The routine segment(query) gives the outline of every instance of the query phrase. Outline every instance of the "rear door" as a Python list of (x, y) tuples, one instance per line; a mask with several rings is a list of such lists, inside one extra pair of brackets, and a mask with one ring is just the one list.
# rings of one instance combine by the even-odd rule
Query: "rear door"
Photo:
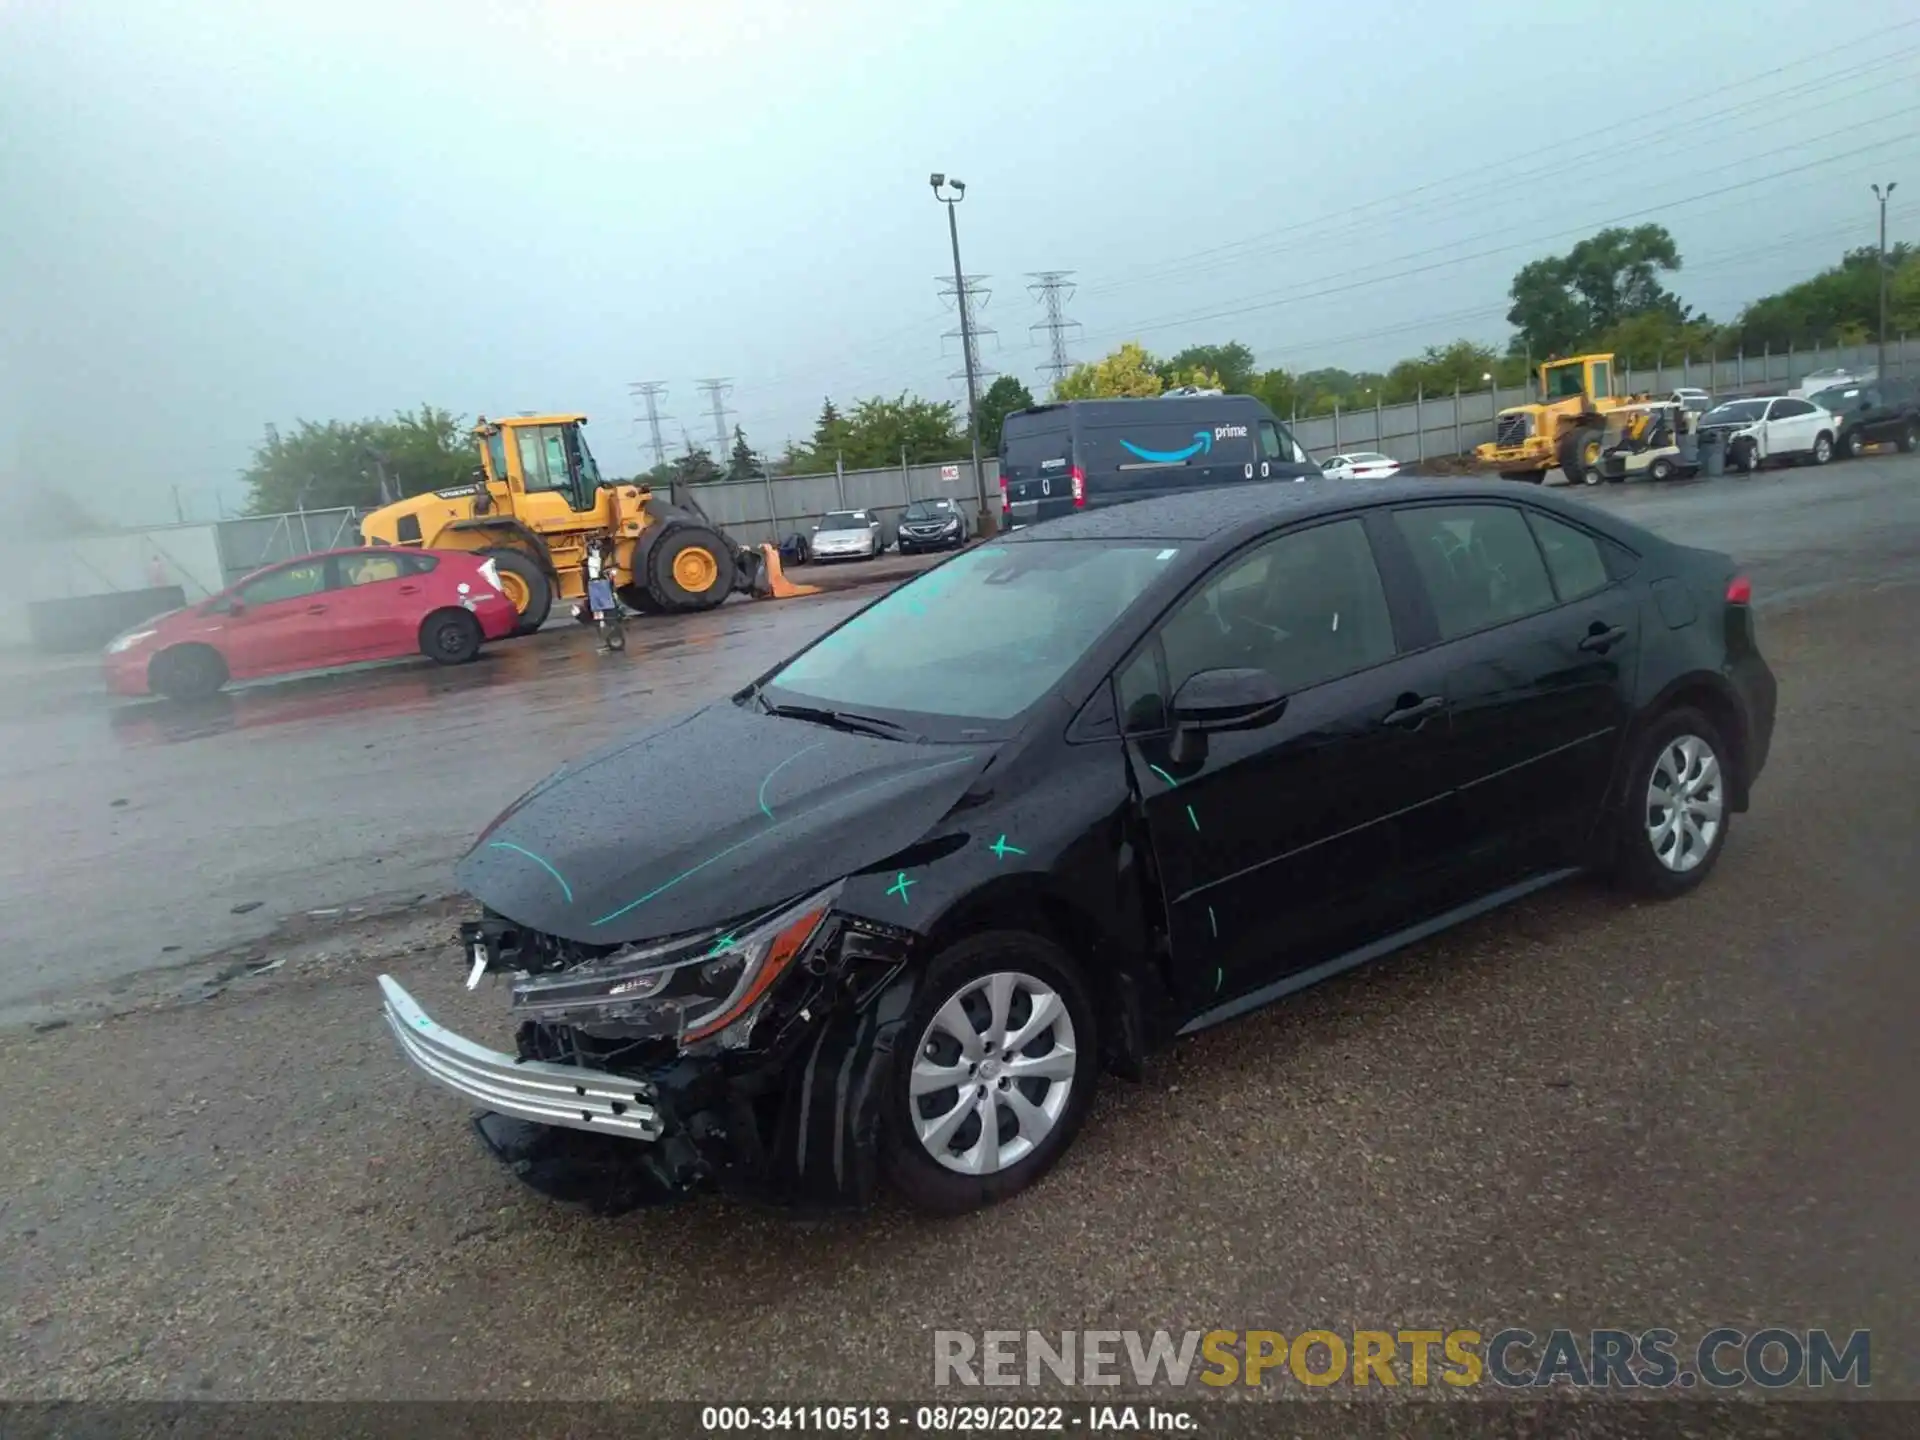
[(336, 556), (341, 584), (330, 595), (343, 647), (352, 659), (370, 659), (412, 654), (418, 647), (418, 629), (428, 603), (424, 593), (423, 569), (431, 570), (434, 557), (375, 550)]
[[(1432, 656), (1403, 656), (1364, 520), (1353, 515), (1282, 533), (1229, 557), (1185, 597), (1116, 675), (1116, 698), (1165, 893), (1178, 983), (1186, 1008), (1197, 1012), (1261, 989), (1396, 928), (1424, 903), (1421, 889), (1446, 835), (1444, 674)], [(1171, 699), (1185, 680), (1203, 670), (1251, 666), (1268, 670), (1287, 696), (1283, 710), (1261, 727), (1179, 739), (1169, 725)]]
[(1449, 769), (1460, 833), (1459, 880), (1478, 893), (1516, 878), (1579, 861), (1628, 726), (1640, 642), (1638, 604), (1633, 590), (1618, 579), (1631, 565), (1611, 543), (1555, 516), (1495, 501), (1440, 502), (1395, 508), (1392, 520), (1430, 608), (1452, 721)]
[(1073, 510), (1072, 487), (1073, 452), (1070, 410), (1061, 408), (1008, 416), (1004, 424), (1000, 464), (1010, 522), (1017, 527)]

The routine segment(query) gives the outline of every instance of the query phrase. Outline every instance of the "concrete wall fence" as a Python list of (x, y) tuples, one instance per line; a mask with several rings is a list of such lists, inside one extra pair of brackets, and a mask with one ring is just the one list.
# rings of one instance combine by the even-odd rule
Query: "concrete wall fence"
[[(0, 607), (0, 646), (29, 643), (28, 604), (177, 586), (191, 604), (262, 566), (320, 550), (359, 543), (358, 510), (332, 509), (53, 540), (29, 535), (0, 541), (13, 574), (25, 579)], [(971, 512), (975, 491), (970, 461), (718, 482), (692, 487), (696, 500), (713, 520), (742, 543), (756, 544), (806, 530), (828, 510), (852, 508), (878, 512), (891, 540), (899, 514), (911, 501), (945, 496)], [(1317, 459), (1348, 450), (1382, 451), (1405, 464), (1464, 453), (1491, 439), (1496, 411), (1531, 399), (1529, 390), (1491, 387), (1321, 416), (1285, 416), (1296, 437)], [(1621, 372), (1621, 381), (1630, 391), (1663, 394), (1683, 385), (1703, 388), (1718, 396), (1775, 392), (1795, 386), (1810, 372), (1839, 368), (1857, 372), (1877, 364), (1877, 346), (1864, 345), (1717, 357), (1669, 357), (1652, 367)], [(1920, 339), (1904, 337), (1888, 346), (1887, 369), (1891, 375), (1920, 378)], [(998, 465), (983, 457), (984, 481), (991, 501), (997, 499)]]

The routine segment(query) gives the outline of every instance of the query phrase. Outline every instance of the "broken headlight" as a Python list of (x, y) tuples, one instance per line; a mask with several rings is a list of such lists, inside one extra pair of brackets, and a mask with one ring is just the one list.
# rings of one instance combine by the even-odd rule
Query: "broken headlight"
[(790, 968), (817, 934), (842, 886), (840, 882), (735, 930), (687, 936), (645, 948), (635, 948), (557, 973), (523, 977), (514, 984), (511, 1004), (515, 1018), (577, 1027), (591, 1032), (635, 1038), (667, 1038), (684, 1045), (720, 1036), (722, 1044), (744, 1044), (752, 1026), (737, 1023), (752, 1016), (775, 981)]

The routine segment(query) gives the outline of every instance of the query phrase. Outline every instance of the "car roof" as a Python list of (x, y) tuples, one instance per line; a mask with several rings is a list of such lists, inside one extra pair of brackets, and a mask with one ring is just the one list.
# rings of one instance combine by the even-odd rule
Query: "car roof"
[[(1115, 504), (1073, 513), (1002, 537), (1009, 543), (1052, 540), (1225, 540), (1324, 514), (1351, 512), (1374, 504), (1426, 500), (1488, 500), (1511, 504), (1521, 497), (1513, 484), (1410, 477), (1405, 474), (1368, 484), (1363, 491), (1315, 480), (1257, 482)], [(1590, 507), (1577, 509), (1529, 487), (1524, 494), (1528, 502), (1585, 518)]]

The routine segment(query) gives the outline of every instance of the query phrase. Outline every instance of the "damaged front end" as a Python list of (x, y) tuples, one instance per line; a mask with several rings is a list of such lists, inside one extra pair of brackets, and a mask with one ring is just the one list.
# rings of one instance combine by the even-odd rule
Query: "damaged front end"
[(838, 884), (724, 927), (626, 946), (595, 947), (527, 930), (495, 914), (461, 927), (471, 989), (488, 972), (510, 977), (517, 1054), (496, 1053), (439, 1027), (391, 976), (380, 976), (388, 1020), (406, 1057), (431, 1078), (487, 1108), (474, 1122), (485, 1144), (526, 1182), (552, 1197), (611, 1214), (712, 1189), (779, 1206), (812, 1209), (860, 1206), (876, 1188), (881, 1084), (911, 989), (903, 976), (914, 938), (911, 932), (837, 911)]

